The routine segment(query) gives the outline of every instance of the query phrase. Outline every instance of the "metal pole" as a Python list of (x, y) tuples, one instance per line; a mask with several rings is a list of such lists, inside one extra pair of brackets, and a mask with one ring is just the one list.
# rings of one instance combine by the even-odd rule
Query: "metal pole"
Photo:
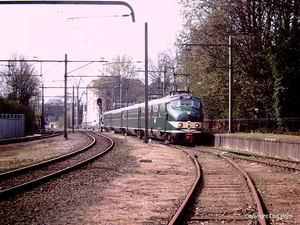
[(129, 89), (127, 85), (126, 90), (126, 105), (128, 108), (128, 89)]
[(64, 99), (65, 97), (64, 102), (64, 138), (67, 139), (68, 139), (67, 128), (67, 54), (65, 54), (65, 71), (64, 78), (65, 88), (64, 92), (65, 90), (64, 96), (65, 94)]
[(119, 1), (98, 1), (78, 0), (69, 0), (65, 1), (59, 0), (30, 0), (32, 1), (22, 0), (17, 1), (9, 0), (0, 0), (0, 4), (48, 4), (54, 4), (73, 5), (121, 5), (125, 6), (130, 9), (131, 13), (127, 16), (131, 16), (132, 17), (132, 21), (135, 22), (135, 15), (132, 7), (127, 2)]
[(122, 108), (122, 87), (121, 78), (120, 80), (120, 87), (119, 85), (120, 89), (120, 108)]
[(165, 95), (165, 90), (166, 92), (165, 88), (166, 90), (165, 84), (166, 74), (167, 70), (166, 72), (167, 69), (165, 65), (164, 70), (163, 81), (163, 85), (162, 90), (163, 88), (162, 93), (162, 97), (166, 96)]
[(78, 129), (79, 125), (79, 86), (77, 86), (77, 91), (76, 106), (76, 126)]
[(42, 103), (41, 118), (41, 124), (42, 132), (46, 131), (45, 130), (44, 120), (45, 122), (44, 114), (44, 84), (42, 84)]
[(72, 133), (74, 133), (75, 119), (74, 121), (75, 117), (75, 100), (74, 102), (75, 98), (74, 91), (74, 85), (73, 87), (73, 91), (72, 95), (73, 93), (72, 104)]
[(112, 101), (110, 109), (115, 109), (115, 101), (116, 103), (115, 98), (115, 91), (114, 84), (114, 80), (112, 80)]
[(148, 25), (149, 24), (145, 23), (145, 138), (144, 142), (147, 143), (148, 143), (148, 112), (149, 114), (148, 107)]
[[(85, 123), (86, 121), (85, 127), (88, 128), (87, 126), (88, 118), (88, 112), (89, 114), (88, 105), (88, 88), (86, 90), (86, 96), (85, 111), (86, 112), (85, 119)], [(88, 86), (89, 86), (88, 84), (87, 88)]]
[(232, 36), (229, 36), (229, 127), (228, 132), (231, 133), (233, 132), (232, 126), (233, 114), (233, 101), (232, 103), (233, 97), (233, 76), (232, 59)]

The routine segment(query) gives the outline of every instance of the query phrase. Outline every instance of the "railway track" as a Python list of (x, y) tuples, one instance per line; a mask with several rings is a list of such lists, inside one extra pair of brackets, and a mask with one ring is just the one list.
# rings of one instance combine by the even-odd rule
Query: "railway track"
[(201, 165), (201, 175), (200, 182), (196, 181), (198, 189), (193, 190), (194, 194), (188, 195), (185, 200), (169, 223), (169, 225), (176, 224), (262, 224), (298, 224), (297, 219), (300, 207), (299, 192), (299, 162), (297, 161), (268, 157), (241, 152), (203, 146), (191, 148), (179, 146), (174, 146), (188, 154), (193, 159), (195, 163)]
[[(30, 189), (35, 186), (45, 182), (53, 178), (61, 175), (77, 168), (103, 155), (113, 147), (113, 141), (109, 138), (97, 133), (91, 132), (84, 132), (89, 136), (91, 140), (90, 144), (83, 148), (77, 151), (49, 160), (29, 166), (14, 170), (3, 173), (0, 174), (0, 185), (1, 189), (0, 194), (0, 199), (4, 199), (9, 197), (15, 193)], [(92, 147), (101, 141), (101, 143), (97, 148)]]
[[(226, 157), (208, 150), (200, 151), (200, 149), (194, 149), (182, 147), (176, 147), (186, 151), (193, 159), (198, 161), (194, 163), (201, 165), (201, 176), (199, 188), (194, 190), (194, 195), (188, 195), (186, 200), (172, 219), (169, 224), (215, 224), (220, 224), (224, 223), (229, 224), (236, 224), (237, 222), (240, 224), (266, 224), (266, 220), (263, 215), (266, 215), (266, 213), (263, 208), (263, 204), (251, 179), (247, 173), (235, 163)], [(247, 217), (244, 215), (262, 215), (256, 218), (250, 217), (252, 216)], [(179, 215), (184, 211), (184, 207), (186, 207), (185, 215)], [(193, 188), (196, 187), (194, 183)]]
[[(288, 224), (299, 224), (300, 201), (299, 196), (300, 191), (299, 187), (300, 183), (299, 162), (300, 161), (264, 156), (257, 154), (228, 150), (228, 152), (223, 149), (215, 148), (213, 150), (219, 152), (222, 150), (225, 155), (232, 158), (236, 162), (246, 171), (250, 174), (259, 190), (260, 194), (264, 200), (264, 203), (268, 213), (263, 215), (268, 219), (269, 224), (283, 225)], [(247, 214), (246, 217), (256, 216)]]
[[(208, 148), (205, 148), (210, 151), (212, 150), (218, 153), (226, 155), (228, 157), (235, 159), (248, 161), (248, 162), (264, 164), (270, 166), (276, 167), (281, 169), (285, 169), (291, 171), (300, 171), (300, 161), (275, 157), (266, 156), (258, 154), (241, 151), (233, 150), (227, 150), (222, 148), (212, 147)], [(201, 147), (202, 150), (206, 147)]]

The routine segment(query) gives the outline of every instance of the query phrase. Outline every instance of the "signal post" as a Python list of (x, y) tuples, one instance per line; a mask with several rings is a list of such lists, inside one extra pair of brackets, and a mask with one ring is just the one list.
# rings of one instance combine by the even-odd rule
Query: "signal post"
[(99, 126), (101, 133), (102, 131), (102, 99), (100, 98), (97, 99), (97, 104), (99, 107)]

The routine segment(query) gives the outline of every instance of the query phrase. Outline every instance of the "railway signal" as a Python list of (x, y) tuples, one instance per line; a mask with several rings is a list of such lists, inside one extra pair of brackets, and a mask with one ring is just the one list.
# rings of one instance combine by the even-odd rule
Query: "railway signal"
[(97, 100), (97, 104), (101, 109), (102, 105), (102, 100), (103, 99), (99, 98)]

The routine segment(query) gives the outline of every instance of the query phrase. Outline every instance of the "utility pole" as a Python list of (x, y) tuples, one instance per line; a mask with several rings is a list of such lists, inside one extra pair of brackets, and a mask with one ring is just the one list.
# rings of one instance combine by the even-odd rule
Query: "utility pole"
[(41, 127), (43, 133), (45, 130), (45, 124), (44, 109), (44, 84), (42, 84), (42, 102), (41, 117)]
[(64, 138), (67, 139), (68, 139), (67, 128), (67, 61), (68, 63), (67, 58), (67, 54), (65, 54), (65, 62), (64, 60), (65, 66), (64, 83), (65, 88), (64, 91)]
[(119, 85), (120, 93), (119, 92), (120, 96), (119, 99), (120, 97), (120, 102), (119, 100), (120, 104), (120, 108), (122, 108), (122, 96), (123, 98), (122, 93), (122, 87), (121, 78), (120, 81), (120, 87)]
[(79, 86), (77, 86), (77, 90), (76, 105), (76, 126), (78, 129), (79, 123)]
[(148, 143), (148, 119), (149, 115), (148, 106), (148, 25), (149, 24), (145, 23), (145, 143)]
[(232, 45), (233, 47), (232, 40), (232, 36), (229, 36), (229, 127), (228, 132), (231, 133), (233, 132), (232, 126), (233, 120), (233, 76), (232, 59)]
[(73, 90), (72, 93), (72, 133), (74, 133), (75, 121), (75, 97), (74, 93), (75, 95), (74, 90), (74, 85), (72, 89)]
[(164, 68), (164, 72), (163, 75), (164, 73), (163, 77), (162, 92), (162, 97), (166, 96), (165, 95), (166, 90), (164, 89), (166, 89), (165, 84), (166, 75), (167, 69), (166, 64)]

